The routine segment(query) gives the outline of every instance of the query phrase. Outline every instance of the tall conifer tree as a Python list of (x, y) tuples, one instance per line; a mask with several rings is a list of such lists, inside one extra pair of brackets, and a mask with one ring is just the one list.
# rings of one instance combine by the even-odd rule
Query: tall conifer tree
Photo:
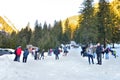
[(109, 38), (111, 34), (110, 26), (112, 18), (111, 20), (110, 9), (110, 7), (109, 2), (108, 2), (105, 0), (100, 0), (99, 2), (99, 6), (97, 14), (98, 20), (98, 29), (99, 33), (98, 38), (99, 41), (104, 44), (104, 49), (106, 46), (106, 44), (109, 39)]
[(78, 28), (76, 35), (77, 33), (76, 38), (79, 38), (77, 39), (76, 39), (78, 43), (78, 39), (79, 41), (79, 42), (84, 44), (95, 43), (96, 41), (97, 36), (97, 32), (96, 21), (95, 23), (96, 20), (94, 12), (94, 8), (92, 4), (93, 0), (85, 0), (83, 3), (83, 9), (80, 11), (81, 15), (79, 18), (80, 22), (78, 23), (80, 23), (79, 30)]

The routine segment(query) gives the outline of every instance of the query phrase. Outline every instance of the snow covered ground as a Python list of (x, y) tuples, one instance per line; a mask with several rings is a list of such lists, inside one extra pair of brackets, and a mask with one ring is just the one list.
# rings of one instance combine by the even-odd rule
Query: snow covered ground
[[(46, 55), (45, 60), (39, 60), (35, 61), (31, 55), (29, 55), (27, 63), (18, 62), (14, 62), (13, 59), (14, 59), (14, 55), (8, 55), (0, 56), (0, 80), (120, 80), (120, 48), (117, 47), (116, 50), (119, 57), (116, 58), (116, 59), (112, 56), (110, 54), (110, 59), (108, 60), (103, 59), (103, 64), (101, 65), (96, 65), (97, 61), (96, 63), (96, 59), (94, 59), (95, 63), (95, 64), (91, 65), (89, 65), (86, 57), (84, 57), (84, 58), (80, 56), (80, 50), (82, 49), (78, 48), (74, 49), (74, 48), (70, 50), (68, 56), (60, 56), (60, 60), (56, 60), (55, 61), (54, 56), (47, 56)], [(21, 55), (21, 59), (22, 61), (22, 57)]]

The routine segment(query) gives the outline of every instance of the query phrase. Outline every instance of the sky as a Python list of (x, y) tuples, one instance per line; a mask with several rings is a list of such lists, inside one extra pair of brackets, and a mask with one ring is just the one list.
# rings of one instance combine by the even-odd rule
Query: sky
[[(30, 23), (31, 28), (35, 27), (34, 26), (35, 21), (38, 20), (40, 24), (41, 22), (42, 24), (46, 21), (49, 25), (49, 23), (52, 24), (54, 23), (54, 20), (58, 20), (57, 21), (66, 19), (68, 17), (75, 15), (77, 15), (79, 10), (81, 9), (79, 8), (83, 1), (84, 0), (0, 0), (0, 15), (5, 16), (14, 24), (17, 29), (20, 29), (26, 26), (29, 21)], [(95, 0), (96, 3), (99, 0)]]

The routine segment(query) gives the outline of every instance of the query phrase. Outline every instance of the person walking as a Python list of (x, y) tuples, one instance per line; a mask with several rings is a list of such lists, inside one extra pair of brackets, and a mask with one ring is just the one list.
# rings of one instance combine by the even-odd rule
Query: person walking
[(99, 42), (97, 45), (96, 51), (97, 57), (97, 61), (98, 63), (96, 64), (102, 65), (102, 52), (103, 50), (101, 45), (100, 44)]

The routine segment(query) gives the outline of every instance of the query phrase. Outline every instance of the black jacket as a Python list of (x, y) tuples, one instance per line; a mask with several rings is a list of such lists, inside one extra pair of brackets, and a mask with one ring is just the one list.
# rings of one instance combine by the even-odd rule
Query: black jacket
[(98, 54), (102, 53), (103, 50), (101, 46), (97, 46), (96, 50), (96, 54)]
[(58, 48), (56, 48), (54, 52), (55, 55), (59, 55), (60, 53), (60, 52)]

